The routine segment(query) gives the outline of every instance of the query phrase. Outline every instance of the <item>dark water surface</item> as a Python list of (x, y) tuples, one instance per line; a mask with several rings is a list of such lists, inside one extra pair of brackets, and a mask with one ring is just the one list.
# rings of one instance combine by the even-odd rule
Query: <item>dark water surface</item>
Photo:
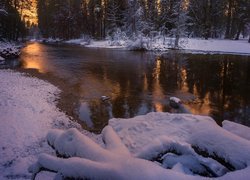
[[(250, 56), (222, 55), (196, 55), (171, 52), (158, 56), (153, 53), (132, 52), (130, 51), (105, 49), (90, 48), (68, 45), (49, 45), (34, 43), (24, 48), (20, 57), (23, 63), (23, 68), (27, 69), (31, 68), (36, 69), (41, 73), (61, 79), (74, 95), (78, 98), (74, 108), (76, 116), (92, 130), (99, 130), (106, 125), (109, 119), (114, 117), (125, 118), (141, 115), (154, 111), (161, 112), (167, 112), (172, 111), (168, 104), (171, 96), (179, 97), (187, 108), (194, 114), (209, 115), (213, 117), (219, 124), (225, 119), (241, 123), (250, 126)], [(107, 96), (111, 98), (106, 101), (101, 101), (101, 96)]]

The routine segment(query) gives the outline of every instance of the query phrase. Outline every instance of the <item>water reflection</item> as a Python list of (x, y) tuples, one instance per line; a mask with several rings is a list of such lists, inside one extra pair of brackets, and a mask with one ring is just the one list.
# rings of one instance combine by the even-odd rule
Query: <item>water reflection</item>
[[(45, 73), (47, 72), (46, 67), (47, 62), (46, 61), (46, 50), (43, 45), (36, 43), (34, 43), (34, 44), (26, 46), (22, 51), (22, 54), (21, 59), (22, 59), (24, 63), (23, 62), (23, 67), (27, 69), (36, 69), (41, 73)], [(42, 56), (39, 55), (42, 53)]]
[[(102, 129), (107, 123), (109, 119), (114, 117), (125, 118), (132, 117), (154, 111), (170, 111), (168, 104), (168, 98), (171, 96), (176, 96), (182, 99), (189, 110), (195, 114), (209, 115), (215, 118), (219, 123), (224, 119), (237, 121), (243, 124), (250, 125), (250, 99), (249, 95), (250, 89), (250, 57), (227, 55), (192, 55), (170, 52), (160, 57), (156, 57), (155, 54), (124, 51), (119, 50), (95, 49), (82, 48), (77, 46), (51, 46), (40, 44), (30, 44), (24, 50), (22, 57), (24, 64), (24, 68), (36, 68), (42, 73), (48, 73), (60, 78), (69, 86), (72, 93), (79, 97), (78, 107), (76, 111), (80, 119), (88, 125), (93, 130), (97, 131)], [(102, 101), (100, 97), (104, 95), (111, 98), (107, 101)]]

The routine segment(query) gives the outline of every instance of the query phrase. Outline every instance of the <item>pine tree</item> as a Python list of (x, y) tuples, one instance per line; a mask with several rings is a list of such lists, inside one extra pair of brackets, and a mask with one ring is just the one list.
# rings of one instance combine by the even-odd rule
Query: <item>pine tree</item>
[(23, 37), (24, 36), (26, 32), (25, 23), (22, 21), (21, 16), (18, 10), (18, 3), (21, 1), (17, 1), (7, 0), (3, 2), (2, 1), (0, 5), (4, 11), (2, 9), (1, 13), (2, 12), (0, 16), (0, 38), (2, 39), (13, 40), (17, 41), (19, 37)]

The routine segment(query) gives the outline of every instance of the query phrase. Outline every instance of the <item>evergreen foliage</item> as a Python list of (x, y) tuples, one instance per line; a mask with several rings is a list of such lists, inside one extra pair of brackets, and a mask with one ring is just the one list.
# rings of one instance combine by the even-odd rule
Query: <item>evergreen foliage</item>
[(98, 39), (115, 36), (116, 32), (121, 30), (130, 38), (141, 36), (146, 36), (150, 37), (154, 34), (159, 34), (176, 38), (175, 46), (177, 46), (179, 38), (184, 36), (206, 38), (218, 38), (239, 39), (240, 35), (249, 35), (250, 9), (250, 0), (87, 0), (38, 0), (38, 12), (39, 26), (44, 37), (50, 37), (67, 39), (80, 37), (83, 33)]

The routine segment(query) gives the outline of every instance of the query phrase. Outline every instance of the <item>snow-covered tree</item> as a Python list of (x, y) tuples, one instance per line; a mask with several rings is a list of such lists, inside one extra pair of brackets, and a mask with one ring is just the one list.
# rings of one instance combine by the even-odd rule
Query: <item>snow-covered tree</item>
[(0, 2), (0, 14), (1, 16), (5, 16), (9, 14), (8, 13), (5, 9), (2, 2), (1, 4)]
[(23, 1), (19, 0), (15, 0), (17, 1), (10, 0), (0, 1), (0, 10), (1, 8), (0, 15), (0, 38), (2, 38), (10, 40), (18, 40), (18, 38), (25, 35), (26, 31), (25, 27), (25, 23), (22, 20), (21, 15), (19, 11), (19, 3)]
[(186, 28), (187, 14), (186, 10), (184, 6), (185, 1), (183, 0), (177, 0), (179, 1), (174, 1), (173, 8), (173, 10), (170, 17), (171, 19), (170, 23), (171, 22), (173, 26), (170, 33), (172, 34), (175, 39), (174, 44), (174, 48), (178, 48), (179, 46), (179, 41), (181, 36), (185, 36), (186, 32)]
[(87, 1), (77, 0), (70, 0), (66, 1), (54, 0), (42, 1), (44, 0), (38, 0), (37, 9), (39, 26), (43, 35), (46, 37), (51, 37), (55, 38), (58, 37), (63, 39), (67, 39), (79, 37), (83, 32), (83, 30), (87, 30), (85, 26), (87, 26), (86, 21), (87, 17), (83, 17), (87, 15), (86, 2)]
[(216, 38), (221, 37), (224, 31), (225, 23), (225, 2), (221, 0), (190, 0), (189, 3), (187, 11), (188, 11), (189, 18), (187, 23), (188, 27), (189, 36), (198, 37), (202, 37), (206, 39), (210, 38), (211, 37)]
[(126, 2), (125, 1), (113, 0), (107, 0), (105, 16), (106, 23), (105, 21), (106, 36), (107, 35), (110, 37), (116, 36), (120, 30), (121, 30), (124, 25), (124, 18), (126, 6)]
[(143, 1), (135, 0), (131, 0), (128, 2), (128, 6), (125, 12), (125, 29), (129, 37), (135, 38), (135, 36), (144, 35), (148, 34), (151, 28), (146, 18), (145, 5)]

